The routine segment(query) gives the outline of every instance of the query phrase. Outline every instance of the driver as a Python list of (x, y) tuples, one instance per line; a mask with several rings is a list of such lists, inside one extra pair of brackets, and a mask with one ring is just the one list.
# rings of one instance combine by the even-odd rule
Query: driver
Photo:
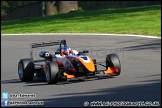
[(66, 56), (67, 55), (74, 55), (74, 53), (70, 47), (65, 46), (65, 48), (64, 46), (61, 50), (61, 54)]

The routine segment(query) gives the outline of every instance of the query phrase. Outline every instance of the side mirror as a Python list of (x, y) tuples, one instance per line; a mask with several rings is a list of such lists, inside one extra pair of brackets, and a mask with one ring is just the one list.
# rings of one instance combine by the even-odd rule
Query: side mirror
[(45, 58), (45, 53), (49, 53), (46, 51), (40, 51), (39, 54), (40, 57)]
[(89, 51), (88, 50), (84, 50), (83, 53), (89, 53)]

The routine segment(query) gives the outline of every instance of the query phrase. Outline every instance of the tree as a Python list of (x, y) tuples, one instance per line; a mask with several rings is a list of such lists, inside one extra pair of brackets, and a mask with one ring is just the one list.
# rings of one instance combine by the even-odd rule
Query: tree
[(49, 16), (47, 15), (53, 15), (58, 13), (57, 10), (57, 6), (54, 4), (57, 2), (53, 1), (45, 1), (45, 15)]
[(71, 11), (77, 11), (78, 9), (78, 1), (46, 1), (45, 4), (45, 15), (54, 15), (60, 13), (67, 13)]
[(67, 13), (73, 11), (78, 11), (78, 1), (60, 1), (58, 7), (58, 12), (61, 13)]
[(7, 13), (7, 12), (10, 8), (9, 4), (5, 1), (1, 1), (1, 17)]

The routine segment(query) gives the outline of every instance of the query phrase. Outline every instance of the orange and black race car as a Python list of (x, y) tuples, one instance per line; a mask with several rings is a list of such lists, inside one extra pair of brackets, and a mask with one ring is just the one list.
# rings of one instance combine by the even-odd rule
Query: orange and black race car
[[(86, 54), (90, 51), (86, 50), (79, 52), (68, 47), (66, 43), (66, 40), (59, 40), (57, 41), (42, 42), (36, 43), (32, 43), (30, 46), (30, 58), (28, 59), (20, 59), (19, 63), (18, 64), (18, 73), (19, 77), (22, 82), (32, 81), (34, 77), (41, 78), (47, 81), (48, 84), (56, 84), (57, 82), (74, 80), (85, 79), (93, 77), (98, 77), (114, 75), (120, 75), (121, 70), (121, 66), (119, 58), (116, 54), (109, 54), (104, 58), (106, 58), (104, 62), (95, 62), (97, 61)], [(47, 46), (58, 46), (57, 50), (53, 53), (49, 53), (49, 52), (43, 50), (39, 51), (39, 55), (42, 59), (37, 60), (33, 60), (33, 49), (36, 48), (41, 47), (45, 47)], [(97, 65), (100, 65), (104, 67), (104, 70), (97, 70)]]

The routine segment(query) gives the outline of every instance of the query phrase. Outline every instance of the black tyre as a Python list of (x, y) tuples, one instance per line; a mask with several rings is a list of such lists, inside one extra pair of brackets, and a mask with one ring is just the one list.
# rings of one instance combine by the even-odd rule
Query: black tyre
[(106, 69), (108, 69), (108, 67), (113, 67), (118, 69), (118, 73), (115, 75), (120, 75), (121, 71), (121, 66), (119, 58), (116, 54), (109, 54), (108, 56), (107, 54), (106, 61)]
[(97, 71), (96, 59), (93, 59), (93, 62), (95, 67), (95, 71)]
[(56, 62), (54, 62), (50, 61), (52, 62), (47, 62), (46, 65), (46, 80), (48, 84), (56, 84), (58, 81), (58, 73), (59, 71), (58, 66)]
[(32, 81), (34, 77), (35, 66), (33, 62), (32, 63), (31, 59), (21, 59), (18, 64), (18, 73), (19, 77), (22, 82)]

